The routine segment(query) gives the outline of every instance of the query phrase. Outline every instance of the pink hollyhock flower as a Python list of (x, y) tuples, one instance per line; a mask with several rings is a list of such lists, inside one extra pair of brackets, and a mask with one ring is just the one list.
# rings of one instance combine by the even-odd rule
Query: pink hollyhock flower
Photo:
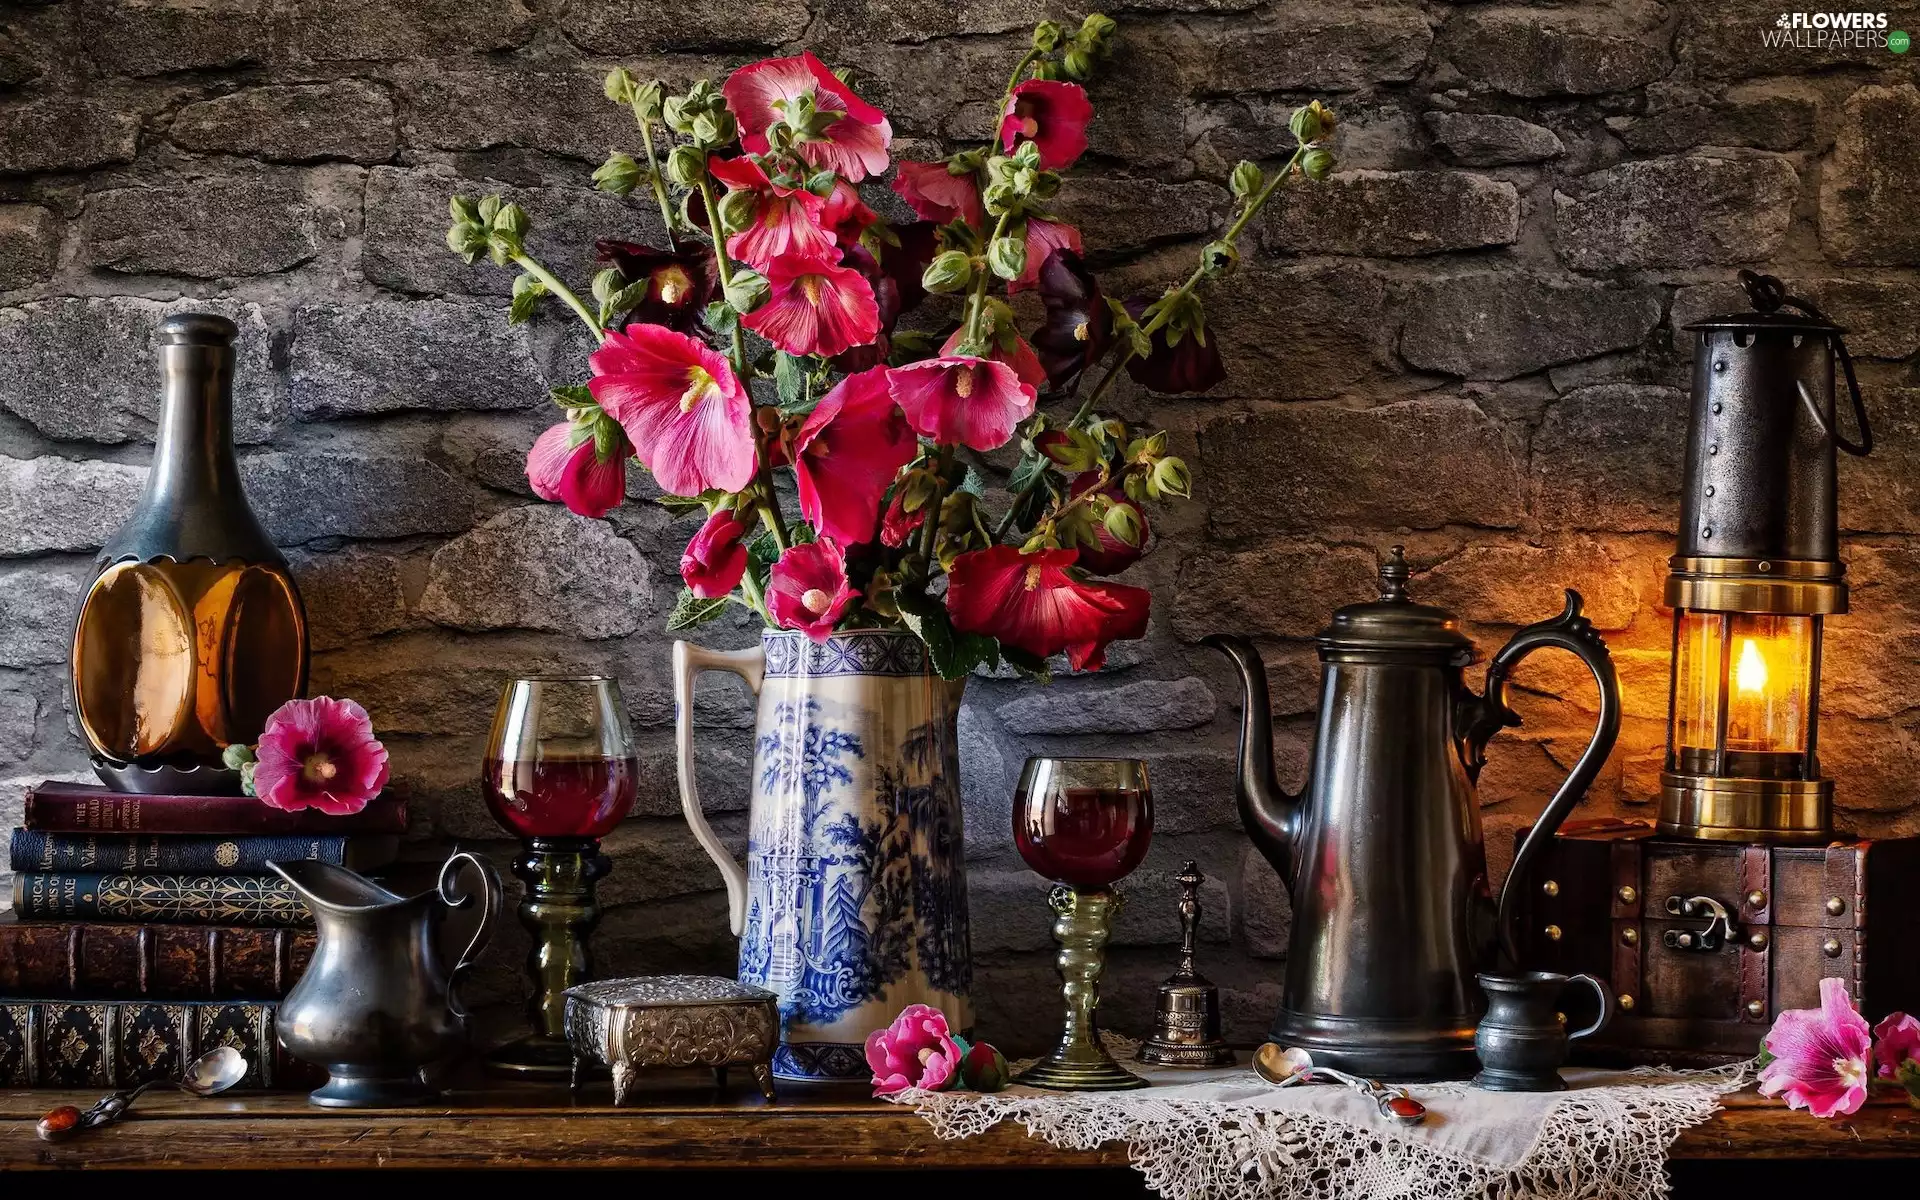
[(1071, 225), (1042, 218), (1029, 218), (1026, 226), (1025, 239), (1027, 255), (1025, 267), (1020, 277), (1009, 284), (1009, 292), (1014, 293), (1038, 286), (1042, 267), (1056, 250), (1067, 249), (1078, 255), (1082, 250), (1082, 240), (1079, 231)]
[[(1131, 545), (1112, 535), (1102, 524), (1095, 530), (1101, 544), (1096, 551), (1077, 546), (1079, 556), (1075, 565), (1095, 575), (1113, 575), (1125, 570), (1143, 556), (1150, 531), (1146, 512), (1126, 494), (1118, 480), (1110, 480), (1101, 493), (1113, 504), (1131, 508), (1139, 522), (1141, 536), (1139, 545)], [(1096, 485), (1099, 479), (1098, 471), (1088, 471), (1075, 478), (1070, 487), (1070, 497), (1078, 497)]]
[(695, 596), (704, 599), (716, 599), (726, 596), (739, 584), (747, 566), (748, 554), (743, 538), (751, 527), (750, 519), (734, 509), (719, 509), (712, 513), (684, 550), (680, 562), (680, 572), (686, 585)]
[(818, 643), (827, 641), (836, 623), (859, 592), (851, 587), (846, 574), (844, 554), (832, 540), (824, 537), (818, 542), (791, 546), (772, 566), (765, 597), (772, 618), (782, 628), (799, 630)]
[(789, 254), (773, 259), (763, 270), (770, 287), (769, 299), (742, 319), (742, 323), (790, 354), (831, 356), (875, 340), (880, 331), (880, 315), (871, 285), (861, 273), (823, 257), (806, 257)]
[[(1047, 374), (1032, 346), (1015, 332), (1008, 330), (988, 338), (988, 358), (1011, 367), (1021, 382), (1037, 390), (1048, 384)], [(940, 350), (941, 356), (953, 356), (964, 335), (964, 327), (954, 330)]]
[(887, 368), (882, 365), (847, 377), (827, 393), (800, 427), (793, 441), (793, 455), (801, 513), (823, 535), (844, 546), (872, 541), (883, 495), (899, 470), (915, 457), (919, 443), (889, 393)]
[(823, 140), (801, 141), (797, 148), (803, 159), (816, 169), (828, 169), (854, 183), (887, 170), (892, 128), (882, 111), (861, 99), (810, 52), (795, 57), (764, 60), (736, 69), (721, 89), (740, 127), (742, 147), (750, 153), (764, 153), (769, 147), (766, 130), (783, 116), (784, 109), (800, 96), (811, 95), (816, 112), (843, 114), (824, 129)]
[(1901, 1066), (1910, 1060), (1920, 1062), (1920, 1021), (1905, 1013), (1891, 1013), (1873, 1028), (1874, 1040), (1873, 1059), (1877, 1066), (1877, 1077), (1888, 1080), (1898, 1080)]
[(742, 157), (730, 160), (710, 159), (709, 169), (731, 191), (752, 192), (757, 203), (750, 224), (726, 240), (730, 255), (761, 270), (776, 257), (791, 254), (831, 258), (836, 248), (835, 238), (821, 224), (825, 200), (803, 189), (786, 188), (772, 182), (761, 167), (751, 159)]
[(1066, 571), (1077, 560), (1074, 550), (1045, 550), (1025, 555), (1015, 546), (996, 546), (959, 555), (950, 569), (946, 604), (954, 627), (961, 632), (985, 634), (1042, 659), (1064, 651), (1074, 670), (1097, 670), (1103, 665), (1107, 646), (1111, 641), (1140, 638), (1146, 633), (1151, 596), (1145, 588), (1081, 581)]
[(912, 512), (905, 511), (904, 502), (904, 490), (897, 490), (891, 500), (882, 521), (880, 534), (882, 543), (888, 547), (897, 549), (903, 547), (913, 535), (924, 523), (930, 506), (924, 505)]
[(1867, 1099), (1870, 1074), (1869, 1023), (1854, 1009), (1845, 982), (1834, 977), (1821, 980), (1821, 1008), (1782, 1011), (1762, 1043), (1773, 1058), (1759, 1073), (1759, 1092), (1768, 1096), (1784, 1095), (1790, 1108), (1805, 1109), (1818, 1118), (1855, 1113)]
[(863, 202), (857, 189), (844, 179), (835, 179), (833, 191), (824, 199), (819, 219), (820, 224), (842, 249), (856, 245), (864, 231), (878, 220), (878, 215)]
[(1016, 425), (1034, 412), (1038, 392), (1005, 363), (972, 357), (950, 356), (924, 360), (891, 370), (890, 391), (916, 432), (942, 443), (959, 443), (985, 453), (1009, 442)]
[(600, 518), (625, 500), (626, 460), (633, 452), (624, 432), (618, 437), (613, 456), (604, 461), (599, 459), (590, 426), (565, 420), (549, 428), (535, 442), (528, 453), (526, 471), (531, 488), (542, 500), (563, 502), (571, 511), (589, 518)]
[(356, 702), (322, 697), (287, 701), (268, 718), (254, 751), (253, 789), (256, 796), (270, 807), (294, 812), (311, 807), (327, 815), (344, 816), (359, 812), (384, 789), (389, 777), (388, 752), (374, 734), (368, 713)]
[(942, 225), (961, 220), (977, 228), (984, 225), (985, 212), (975, 178), (971, 173), (957, 176), (950, 172), (946, 163), (926, 163), (903, 161), (898, 164), (892, 187), (922, 220)]
[(724, 357), (696, 339), (661, 326), (641, 325), (606, 333), (603, 343), (590, 355), (590, 391), (603, 410), (623, 427), (637, 454), (667, 492), (691, 496), (715, 487), (732, 493), (745, 487), (757, 469), (749, 396)]
[(959, 1043), (950, 1033), (944, 1013), (925, 1004), (912, 1004), (903, 1009), (888, 1028), (874, 1031), (865, 1042), (866, 1059), (873, 1072), (874, 1096), (890, 1095), (912, 1088), (943, 1091), (953, 1086), (959, 1074), (961, 1052)]
[(1017, 85), (1010, 96), (1000, 124), (1000, 139), (1003, 150), (1011, 152), (1021, 140), (1030, 140), (1039, 147), (1042, 169), (1062, 170), (1071, 165), (1088, 147), (1086, 129), (1094, 114), (1093, 107), (1081, 85), (1064, 81), (1031, 79)]

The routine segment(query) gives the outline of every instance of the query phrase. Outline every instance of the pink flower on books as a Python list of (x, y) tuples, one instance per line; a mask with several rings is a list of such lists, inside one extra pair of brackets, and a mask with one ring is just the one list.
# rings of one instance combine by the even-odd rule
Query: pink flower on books
[(794, 57), (762, 60), (735, 70), (721, 90), (739, 125), (742, 145), (749, 153), (765, 153), (769, 147), (767, 130), (778, 121), (794, 122), (802, 107), (796, 102), (809, 97), (813, 111), (826, 119), (824, 126), (805, 138), (795, 139), (800, 156), (814, 168), (831, 170), (854, 183), (887, 170), (892, 129), (884, 113), (859, 97), (810, 52)]
[(286, 812), (313, 808), (331, 816), (344, 816), (359, 812), (384, 789), (389, 777), (388, 752), (374, 734), (368, 713), (356, 702), (323, 697), (290, 700), (269, 716), (255, 749), (251, 775), (253, 792), (263, 803)]
[(591, 354), (589, 389), (602, 410), (621, 424), (639, 457), (667, 492), (691, 496), (713, 488), (737, 492), (751, 480), (757, 466), (749, 397), (724, 357), (694, 338), (660, 326), (639, 324), (624, 331), (608, 330), (602, 345)]
[(619, 435), (610, 458), (599, 459), (591, 425), (565, 420), (549, 428), (535, 441), (528, 454), (526, 471), (530, 487), (543, 500), (563, 502), (572, 512), (597, 519), (622, 503), (625, 497), (626, 459), (633, 451), (624, 433)]
[(793, 441), (793, 460), (802, 515), (823, 535), (844, 546), (874, 540), (881, 499), (900, 469), (917, 455), (918, 442), (888, 390), (888, 368), (879, 366), (845, 378), (825, 395), (800, 427)]
[(807, 257), (789, 254), (773, 260), (763, 269), (771, 291), (767, 300), (742, 319), (742, 323), (790, 354), (832, 356), (873, 341), (880, 333), (880, 316), (872, 286), (860, 272), (826, 257)]
[(983, 452), (999, 448), (1011, 439), (1015, 427), (1035, 410), (1037, 389), (1021, 380), (1014, 369), (999, 361), (963, 356), (944, 356), (894, 368), (889, 376), (891, 392), (915, 432), (941, 443), (958, 443)]
[(1782, 1011), (1762, 1043), (1773, 1058), (1759, 1073), (1759, 1092), (1767, 1097), (1784, 1095), (1790, 1108), (1805, 1109), (1821, 1119), (1856, 1112), (1867, 1098), (1870, 1075), (1870, 1031), (1867, 1021), (1855, 1010), (1844, 980), (1829, 978), (1821, 980), (1821, 1008)]

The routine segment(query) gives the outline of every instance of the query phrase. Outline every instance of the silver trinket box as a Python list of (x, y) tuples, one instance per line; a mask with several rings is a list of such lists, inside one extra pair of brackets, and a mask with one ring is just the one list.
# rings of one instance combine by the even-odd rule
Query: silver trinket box
[(728, 1067), (750, 1067), (764, 1097), (774, 1101), (771, 1062), (780, 1029), (775, 993), (718, 976), (668, 975), (594, 981), (566, 989), (565, 1026), (573, 1057), (573, 1086), (577, 1088), (582, 1064), (599, 1063), (611, 1068), (616, 1106), (623, 1102), (640, 1071), (652, 1068), (706, 1068), (714, 1071), (717, 1085), (725, 1087)]

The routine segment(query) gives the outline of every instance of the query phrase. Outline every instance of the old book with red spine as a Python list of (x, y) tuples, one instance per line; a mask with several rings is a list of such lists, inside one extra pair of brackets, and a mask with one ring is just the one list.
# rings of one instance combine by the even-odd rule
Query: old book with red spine
[(0, 996), (36, 996), (51, 999), (80, 998), (92, 1000), (144, 999), (176, 1001), (283, 998), (314, 953), (315, 934), (309, 929), (88, 922), (22, 922), (0, 914)]
[(404, 797), (392, 789), (372, 801), (361, 813), (333, 817), (311, 809), (285, 813), (248, 796), (157, 796), (116, 793), (102, 786), (48, 781), (29, 790), (25, 796), (24, 827), (30, 830), (56, 832), (215, 834), (402, 834), (407, 829), (407, 807)]

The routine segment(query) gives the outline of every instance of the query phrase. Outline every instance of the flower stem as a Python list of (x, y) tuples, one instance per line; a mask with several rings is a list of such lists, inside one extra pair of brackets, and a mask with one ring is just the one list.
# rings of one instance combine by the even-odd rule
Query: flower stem
[(1011, 101), (1014, 90), (1021, 81), (1021, 76), (1034, 61), (1041, 56), (1041, 52), (1031, 48), (1016, 64), (1009, 76), (999, 109), (994, 115), (994, 131), (990, 141), (997, 150), (1001, 143), (999, 128), (1008, 103)]
[(767, 461), (767, 455), (763, 449), (761, 455), (760, 482), (764, 495), (760, 508), (762, 521), (773, 537), (777, 548), (784, 554), (790, 546), (790, 539), (774, 488), (772, 468)]
[(943, 444), (940, 449), (935, 470), (935, 488), (921, 534), (922, 540), (921, 551), (927, 562), (927, 573), (930, 580), (934, 569), (938, 532), (946, 491), (946, 476), (951, 469), (953, 461), (953, 448)]
[(604, 329), (593, 313), (576, 294), (536, 260), (524, 254), (514, 255), (512, 261), (519, 267), (539, 281), (549, 292), (567, 304), (599, 339), (604, 333)]
[[(720, 226), (710, 178), (703, 174), (699, 183), (699, 187), (715, 252), (716, 272), (724, 294), (731, 284), (732, 271)], [(744, 386), (753, 378), (746, 359), (744, 337), (737, 319), (731, 333), (731, 354), (736, 372)]]
[(664, 187), (648, 121), (639, 121), (639, 128), (647, 162), (649, 182), (659, 205), (668, 242), (668, 250), (677, 252), (677, 242), (674, 216)]
[[(986, 291), (989, 284), (996, 277), (990, 265), (979, 271), (975, 282), (963, 340), (964, 344), (977, 344), (980, 337), (980, 325), (986, 306)], [(1004, 235), (1012, 214), (1008, 212), (1001, 215), (987, 244), (990, 251), (992, 243)]]

